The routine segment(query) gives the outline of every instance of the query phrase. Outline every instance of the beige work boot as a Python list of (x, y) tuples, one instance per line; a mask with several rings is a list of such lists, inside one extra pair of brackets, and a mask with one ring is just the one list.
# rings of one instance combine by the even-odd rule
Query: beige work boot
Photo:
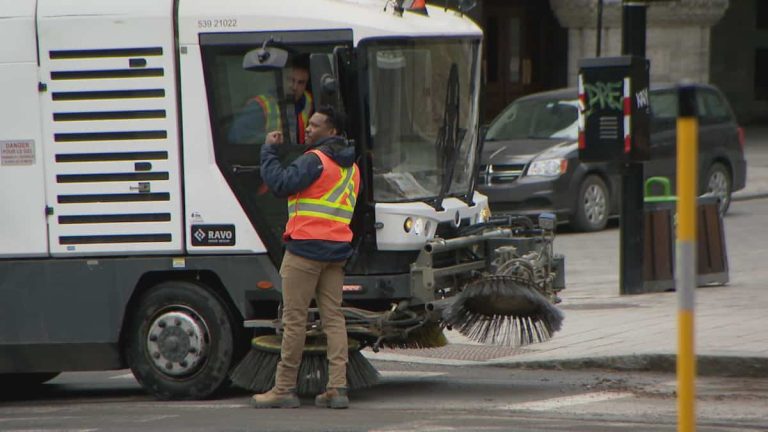
[(271, 389), (264, 393), (255, 395), (251, 398), (250, 403), (253, 408), (298, 408), (300, 405), (300, 401), (294, 388), (287, 391), (278, 390), (275, 386)]
[(336, 409), (341, 409), (348, 408), (349, 404), (349, 400), (346, 388), (340, 387), (335, 388), (328, 388), (327, 391), (316, 396), (315, 401), (315, 405), (319, 407), (324, 407)]

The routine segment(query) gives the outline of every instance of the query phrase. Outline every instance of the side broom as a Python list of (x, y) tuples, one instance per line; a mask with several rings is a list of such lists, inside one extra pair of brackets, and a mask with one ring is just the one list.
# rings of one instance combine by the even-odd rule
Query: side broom
[(550, 339), (553, 333), (561, 329), (563, 318), (562, 312), (537, 290), (533, 282), (528, 278), (511, 275), (495, 275), (482, 277), (467, 284), (456, 298), (443, 312), (443, 327), (453, 328), (472, 340), (482, 343), (511, 346), (521, 346)]
[[(243, 360), (230, 372), (230, 378), (235, 385), (258, 393), (266, 392), (274, 386), (276, 369), (280, 359), (281, 339), (280, 335), (266, 335), (253, 338), (251, 342), (252, 347)], [(308, 336), (305, 345), (297, 383), (297, 392), (301, 395), (316, 395), (324, 390), (328, 377), (328, 367), (326, 357), (327, 345), (324, 337)], [(357, 389), (370, 387), (378, 383), (379, 373), (374, 367), (360, 352), (360, 345), (356, 340), (348, 339), (349, 355), (347, 367), (347, 384), (350, 389)]]

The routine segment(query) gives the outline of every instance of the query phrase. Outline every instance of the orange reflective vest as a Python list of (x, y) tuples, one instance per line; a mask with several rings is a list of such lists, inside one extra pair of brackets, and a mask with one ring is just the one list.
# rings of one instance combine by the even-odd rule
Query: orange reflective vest
[[(274, 97), (270, 96), (259, 95), (250, 99), (249, 102), (255, 102), (259, 104), (264, 114), (265, 125), (264, 130), (268, 132), (275, 130), (282, 130), (282, 124), (279, 104), (277, 102)], [(301, 112), (296, 113), (297, 121), (297, 140), (299, 144), (305, 143), (305, 130), (307, 126), (309, 118), (313, 111), (313, 96), (306, 90), (304, 93), (305, 102), (304, 107)]]
[(283, 238), (287, 239), (302, 240), (323, 240), (343, 242), (348, 242), (352, 240), (352, 232), (349, 226), (352, 218), (360, 181), (359, 170), (356, 163), (349, 167), (341, 167), (321, 151), (316, 149), (310, 151), (319, 157), (323, 166), (322, 174), (306, 189), (288, 198), (288, 220)]
[(305, 141), (305, 131), (308, 124), (309, 118), (313, 112), (313, 98), (310, 92), (305, 91), (304, 94), (305, 102), (303, 110), (297, 114), (297, 118), (298, 126), (297, 124), (298, 132), (297, 130), (298, 143), (303, 144)]
[(258, 103), (260, 106), (264, 115), (265, 124), (264, 129), (265, 133), (275, 130), (282, 130), (282, 125), (280, 117), (280, 111), (279, 106), (273, 97), (269, 96), (259, 95), (252, 98), (251, 101)]

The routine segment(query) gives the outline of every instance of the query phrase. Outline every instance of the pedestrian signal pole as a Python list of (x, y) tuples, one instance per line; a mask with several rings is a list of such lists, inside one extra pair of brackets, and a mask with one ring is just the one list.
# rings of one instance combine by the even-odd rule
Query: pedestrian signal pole
[(677, 150), (677, 226), (675, 280), (678, 299), (678, 346), (677, 367), (678, 389), (678, 432), (695, 432), (695, 386), (696, 364), (694, 341), (694, 290), (696, 283), (697, 264), (696, 259), (696, 211), (698, 136), (698, 124), (696, 114), (696, 98), (694, 86), (682, 84), (678, 89)]

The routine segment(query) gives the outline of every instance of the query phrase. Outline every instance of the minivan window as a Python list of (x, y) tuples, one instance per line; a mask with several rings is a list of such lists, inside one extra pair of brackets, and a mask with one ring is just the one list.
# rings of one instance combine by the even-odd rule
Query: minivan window
[(541, 98), (519, 100), (515, 102), (493, 121), (488, 130), (485, 140), (503, 140), (549, 138), (576, 139), (578, 135), (578, 101), (574, 99)]
[(697, 93), (697, 102), (700, 120), (704, 123), (720, 123), (729, 121), (731, 119), (731, 115), (727, 107), (720, 96), (715, 92), (708, 90), (699, 90)]
[(650, 95), (650, 104), (653, 117), (662, 120), (677, 118), (678, 104), (678, 97), (676, 92), (652, 92)]

